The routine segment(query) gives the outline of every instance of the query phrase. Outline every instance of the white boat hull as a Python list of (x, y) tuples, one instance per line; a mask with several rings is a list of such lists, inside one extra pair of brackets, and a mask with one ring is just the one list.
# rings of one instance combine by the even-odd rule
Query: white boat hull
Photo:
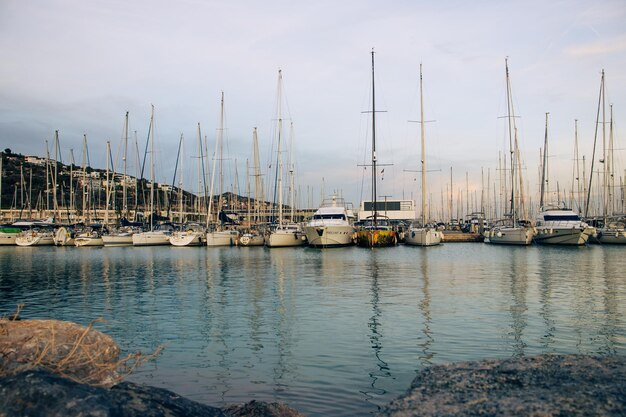
[(206, 235), (206, 245), (211, 247), (224, 246), (231, 246), (236, 245), (238, 238), (238, 232), (229, 230), (227, 231), (222, 231), (208, 232)]
[(54, 246), (54, 238), (52, 233), (48, 233), (27, 232), (27, 233), (19, 236), (14, 240), (17, 246), (27, 247), (28, 246)]
[(355, 228), (349, 225), (337, 225), (335, 226), (305, 226), (303, 229), (305, 235), (309, 246), (323, 248), (348, 246), (354, 244), (356, 231)]
[(150, 231), (148, 232), (142, 232), (133, 234), (132, 237), (133, 246), (151, 246), (166, 245), (170, 245), (170, 234), (159, 231)]
[(77, 247), (96, 247), (96, 246), (100, 247), (104, 245), (103, 241), (101, 237), (78, 237), (74, 239), (76, 248)]
[(302, 232), (289, 230), (279, 230), (277, 231), (272, 231), (265, 239), (265, 245), (268, 247), (292, 247), (303, 246), (306, 241), (306, 237)]
[(0, 232), (0, 246), (7, 245), (13, 245), (17, 244), (15, 243), (16, 239), (19, 234), (17, 233), (10, 233)]
[(75, 246), (75, 240), (73, 236), (72, 238), (72, 233), (65, 227), (61, 227), (57, 229), (54, 235), (54, 241), (55, 245), (60, 246)]
[(495, 244), (514, 245), (528, 245), (532, 244), (535, 233), (534, 229), (527, 227), (496, 227), (489, 232), (489, 243)]
[(202, 246), (204, 243), (203, 239), (204, 233), (191, 231), (185, 232), (177, 232), (173, 233), (170, 237), (170, 245), (180, 247), (193, 246)]
[(118, 246), (133, 246), (133, 233), (125, 233), (123, 234), (111, 234), (102, 236), (103, 245), (107, 247)]
[(443, 233), (434, 229), (428, 228), (410, 228), (405, 235), (405, 244), (409, 245), (418, 246), (435, 246), (440, 244), (443, 237)]
[(534, 242), (538, 244), (565, 245), (579, 246), (586, 244), (589, 238), (593, 233), (594, 229), (589, 227), (583, 228), (576, 227), (572, 228), (559, 228), (537, 227), (537, 232), (534, 238)]

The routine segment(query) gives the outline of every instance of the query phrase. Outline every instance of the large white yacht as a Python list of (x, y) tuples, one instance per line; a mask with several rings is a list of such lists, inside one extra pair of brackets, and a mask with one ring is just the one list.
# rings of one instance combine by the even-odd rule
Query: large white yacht
[(534, 239), (535, 243), (542, 244), (573, 245), (584, 245), (588, 241), (589, 237), (595, 233), (595, 229), (591, 227), (581, 219), (579, 215), (569, 208), (550, 206), (542, 209), (537, 218), (535, 229), (537, 230)]
[(333, 195), (333, 198), (324, 200), (321, 206), (314, 214), (312, 218), (303, 228), (305, 234), (309, 245), (315, 247), (332, 247), (347, 246), (353, 244), (355, 239), (356, 230), (351, 221), (353, 214), (347, 207), (343, 199)]

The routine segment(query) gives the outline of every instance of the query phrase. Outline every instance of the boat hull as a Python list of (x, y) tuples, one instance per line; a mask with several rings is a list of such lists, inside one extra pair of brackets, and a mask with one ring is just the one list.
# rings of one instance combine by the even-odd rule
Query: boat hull
[(146, 232), (136, 233), (132, 235), (133, 246), (153, 246), (170, 245), (170, 235), (166, 233), (158, 232), (152, 231), (154, 232)]
[(392, 230), (361, 230), (357, 232), (357, 245), (361, 247), (365, 247), (369, 248), (376, 247), (386, 247), (393, 246), (397, 245), (398, 241), (398, 237), (396, 232)]
[(29, 233), (18, 236), (15, 241), (16, 245), (24, 247), (31, 246), (54, 246), (54, 238), (52, 234), (48, 233), (42, 234), (34, 232), (27, 232)]
[(175, 233), (171, 235), (170, 240), (170, 245), (180, 247), (193, 246), (202, 246), (204, 243), (203, 239), (204, 233), (195, 232), (191, 231), (192, 232), (187, 232)]
[(236, 245), (238, 238), (238, 232), (229, 230), (227, 231), (222, 231), (208, 232), (206, 235), (206, 245), (211, 247), (224, 246), (232, 246)]
[(353, 245), (355, 240), (355, 228), (349, 225), (341, 226), (305, 226), (303, 229), (305, 235), (309, 246), (321, 248), (340, 247)]
[(133, 246), (133, 236), (132, 232), (127, 234), (123, 234), (115, 235), (116, 234), (109, 235), (102, 235), (103, 245), (107, 247), (118, 246)]
[(442, 232), (434, 229), (424, 228), (410, 228), (406, 234), (405, 233), (404, 241), (406, 245), (419, 246), (435, 246), (440, 244), (443, 236)]
[(18, 237), (21, 232), (21, 230), (17, 229), (14, 231), (9, 232), (5, 231), (0, 231), (0, 246), (7, 245), (15, 245), (16, 238)]
[(99, 247), (104, 246), (103, 239), (100, 237), (81, 237), (79, 236), (74, 239), (76, 248), (77, 247)]
[(626, 244), (626, 230), (605, 230), (599, 229), (596, 239), (599, 243), (606, 244)]
[(532, 244), (535, 233), (534, 229), (525, 227), (496, 227), (489, 232), (489, 243), (493, 244), (514, 245), (528, 245)]
[(265, 239), (265, 245), (268, 247), (296, 247), (305, 245), (306, 241), (306, 237), (302, 232), (296, 231), (272, 231)]
[(570, 228), (559, 228), (537, 227), (537, 232), (534, 238), (534, 242), (538, 244), (561, 245), (580, 246), (586, 244), (589, 238), (593, 233), (594, 229), (589, 227), (583, 228), (578, 227)]
[(65, 227), (61, 227), (56, 230), (54, 237), (54, 241), (55, 245), (60, 246), (75, 246), (75, 240), (73, 236), (72, 237), (72, 232)]

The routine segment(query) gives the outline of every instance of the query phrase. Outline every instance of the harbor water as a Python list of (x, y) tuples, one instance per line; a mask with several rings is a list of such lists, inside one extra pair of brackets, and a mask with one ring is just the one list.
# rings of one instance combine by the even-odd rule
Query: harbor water
[(309, 416), (365, 416), (375, 414), (379, 408), (408, 389), (417, 372), (430, 365), (489, 358), (506, 358), (547, 353), (575, 353), (599, 355), (626, 354), (626, 258), (623, 247), (598, 246), (576, 247), (506, 247), (472, 243), (425, 248), (400, 247), (370, 250), (353, 247), (324, 250), (305, 248), (214, 248), (134, 247), (110, 248), (0, 247), (0, 316), (14, 311), (17, 304), (25, 304), (21, 317), (67, 320), (86, 325), (99, 316), (106, 321), (94, 327), (113, 336), (125, 353), (141, 351), (147, 354), (164, 344), (163, 355), (139, 368), (128, 380), (166, 388), (191, 399), (216, 406), (253, 400), (281, 401)]

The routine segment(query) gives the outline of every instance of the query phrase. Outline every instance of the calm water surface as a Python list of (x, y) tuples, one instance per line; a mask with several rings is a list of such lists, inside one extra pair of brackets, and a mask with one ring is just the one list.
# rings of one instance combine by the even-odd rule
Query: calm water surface
[(303, 249), (130, 247), (126, 248), (0, 248), (0, 316), (14, 310), (16, 303), (26, 304), (22, 318), (51, 318), (87, 324), (100, 316), (107, 321), (95, 327), (113, 336), (126, 353), (140, 350), (147, 353), (164, 343), (165, 351), (156, 361), (145, 365), (128, 379), (166, 388), (200, 402), (218, 406), (253, 399), (284, 402), (310, 416), (335, 416), (370, 415), (408, 388), (417, 371), (431, 364), (490, 358), (505, 358), (543, 353), (626, 354), (626, 248), (592, 246), (579, 248), (535, 247), (503, 247), (480, 244), (449, 244), (430, 248), (402, 247), (372, 250), (353, 247), (328, 250)]

